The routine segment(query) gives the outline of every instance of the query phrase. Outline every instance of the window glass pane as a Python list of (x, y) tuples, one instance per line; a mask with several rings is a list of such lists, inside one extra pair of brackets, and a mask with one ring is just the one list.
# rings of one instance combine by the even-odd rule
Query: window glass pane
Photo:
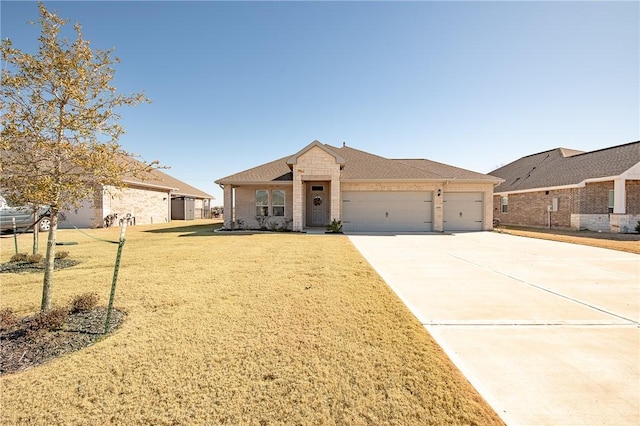
[(259, 216), (268, 216), (268, 206), (257, 206), (256, 209), (256, 215)]
[(502, 213), (506, 213), (508, 210), (508, 198), (507, 196), (503, 196), (502, 198), (501, 196), (501, 211)]
[(259, 206), (267, 206), (268, 204), (268, 191), (264, 190), (257, 190), (256, 193), (256, 205)]
[(609, 190), (608, 199), (609, 197), (608, 204), (609, 202), (608, 206), (609, 208), (613, 208), (614, 206), (614, 190)]
[(283, 190), (275, 190), (273, 191), (272, 192), (272, 204), (274, 207), (277, 206), (284, 206), (285, 204), (285, 194)]
[(279, 206), (281, 207), (275, 206), (273, 208), (273, 216), (284, 216), (284, 206)]

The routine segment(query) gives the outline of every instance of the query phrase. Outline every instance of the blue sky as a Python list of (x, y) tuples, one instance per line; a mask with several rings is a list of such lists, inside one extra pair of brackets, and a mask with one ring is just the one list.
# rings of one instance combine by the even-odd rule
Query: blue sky
[[(640, 140), (640, 2), (204, 2), (68, 2), (45, 2), (46, 8), (83, 25), (83, 35), (96, 49), (113, 49), (122, 62), (117, 65), (114, 85), (123, 93), (143, 91), (154, 103), (120, 110), (127, 133), (119, 139), (124, 148), (171, 167), (168, 173), (215, 196), (222, 205), (222, 191), (213, 183), (215, 179), (294, 153), (314, 140), (337, 146), (343, 144), (389, 158), (425, 158), (484, 173), (526, 155), (558, 147), (588, 151)], [(25, 23), (38, 20), (37, 3), (27, 1), (1, 1), (1, 38), (10, 38), (16, 48), (34, 53), (40, 26)]]

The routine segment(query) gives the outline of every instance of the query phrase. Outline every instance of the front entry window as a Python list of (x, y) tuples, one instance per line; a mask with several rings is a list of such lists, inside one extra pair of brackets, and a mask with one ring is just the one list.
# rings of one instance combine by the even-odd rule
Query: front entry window
[(268, 216), (268, 190), (256, 190), (256, 216)]

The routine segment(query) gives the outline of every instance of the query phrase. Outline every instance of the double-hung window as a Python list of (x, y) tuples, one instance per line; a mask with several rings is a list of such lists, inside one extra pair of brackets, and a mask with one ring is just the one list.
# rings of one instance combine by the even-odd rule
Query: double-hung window
[(256, 216), (268, 216), (269, 204), (269, 192), (266, 190), (256, 190)]
[(285, 190), (273, 190), (271, 196), (272, 194), (272, 216), (285, 216)]
[(502, 196), (501, 199), (501, 213), (507, 213), (508, 211), (508, 196)]
[(269, 216), (269, 212), (271, 211), (271, 216), (275, 217), (279, 216), (281, 217), (285, 215), (285, 190), (272, 190), (270, 199), (268, 190), (256, 190), (256, 216)]

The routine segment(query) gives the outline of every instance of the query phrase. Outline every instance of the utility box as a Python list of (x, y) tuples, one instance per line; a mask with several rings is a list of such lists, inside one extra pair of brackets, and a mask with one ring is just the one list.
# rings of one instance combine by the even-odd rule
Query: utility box
[(194, 220), (195, 203), (195, 199), (190, 197), (176, 197), (171, 200), (171, 220)]

